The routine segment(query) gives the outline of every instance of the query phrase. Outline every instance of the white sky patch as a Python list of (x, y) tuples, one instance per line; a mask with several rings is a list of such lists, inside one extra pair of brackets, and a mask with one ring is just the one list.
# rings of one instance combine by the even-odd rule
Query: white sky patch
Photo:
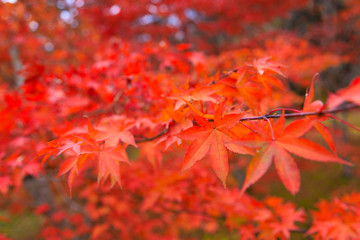
[(156, 6), (152, 4), (148, 5), (147, 8), (148, 12), (152, 14), (156, 14), (158, 11)]
[(45, 51), (50, 52), (54, 50), (54, 45), (50, 42), (46, 42), (44, 46)]
[(115, 15), (119, 14), (121, 10), (120, 6), (116, 5), (115, 5), (111, 6), (111, 7), (109, 11), (111, 15)]
[(177, 14), (172, 14), (168, 17), (167, 21), (168, 25), (172, 27), (179, 27), (181, 26), (181, 22)]
[(1, 2), (5, 3), (9, 3), (13, 4), (17, 2), (17, 0), (1, 0)]
[(38, 29), (39, 23), (37, 21), (31, 20), (33, 21), (30, 21), (28, 25), (31, 31), (35, 31)]
[(64, 9), (66, 6), (65, 2), (63, 1), (57, 1), (57, 8), (60, 9)]
[(63, 10), (62, 12), (61, 10), (60, 17), (63, 21), (67, 23), (71, 23), (73, 20), (72, 16), (70, 12), (66, 10)]
[(145, 15), (139, 19), (139, 21), (141, 25), (146, 25), (152, 23), (154, 21), (154, 17), (150, 14), (147, 14)]
[(185, 9), (184, 12), (185, 16), (190, 19), (195, 20), (198, 16), (198, 14), (196, 13), (197, 12), (191, 9)]
[(66, 0), (66, 3), (70, 6), (72, 6), (75, 2), (75, 0)]
[(76, 0), (75, 5), (75, 7), (79, 8), (83, 6), (84, 6), (84, 1), (82, 0)]

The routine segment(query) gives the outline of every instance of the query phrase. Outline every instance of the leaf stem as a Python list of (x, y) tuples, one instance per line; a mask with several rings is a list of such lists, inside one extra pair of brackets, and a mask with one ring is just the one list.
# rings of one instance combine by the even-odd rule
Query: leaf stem
[(275, 141), (275, 137), (271, 122), (266, 116), (265, 116), (262, 118), (267, 121), (269, 125), (272, 137), (272, 140)]
[(215, 80), (213, 78), (213, 83), (215, 83), (223, 79), (228, 77), (229, 76), (233, 73), (234, 73), (238, 72), (241, 68), (245, 68), (243, 67), (236, 67), (238, 68), (233, 68), (235, 69), (231, 70), (224, 74), (220, 76)]

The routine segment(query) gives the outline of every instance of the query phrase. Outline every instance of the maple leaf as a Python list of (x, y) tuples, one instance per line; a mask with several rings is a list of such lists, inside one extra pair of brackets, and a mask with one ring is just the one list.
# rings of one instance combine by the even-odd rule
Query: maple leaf
[(167, 171), (162, 171), (164, 172), (159, 172), (153, 176), (152, 175), (151, 181), (153, 185), (154, 186), (150, 189), (149, 189), (148, 193), (145, 197), (141, 207), (141, 211), (145, 211), (150, 208), (154, 206), (157, 201), (161, 198), (166, 199), (171, 199), (173, 200), (180, 197), (181, 198), (177, 189), (173, 189), (173, 184), (177, 183), (181, 180), (185, 179), (185, 175), (180, 175), (176, 172), (174, 173)]
[[(70, 142), (66, 143), (63, 147), (59, 147), (63, 152), (71, 148), (75, 148), (76, 150), (74, 150), (75, 155), (69, 157), (61, 164), (59, 172), (57, 176), (60, 176), (69, 172), (68, 179), (68, 184), (70, 192), (70, 197), (72, 192), (72, 186), (75, 175), (79, 173), (86, 161), (91, 156), (95, 156), (98, 164), (98, 184), (102, 179), (106, 179), (109, 175), (111, 179), (112, 187), (116, 182), (121, 188), (120, 175), (120, 162), (124, 162), (129, 163), (124, 147), (123, 145), (110, 147), (103, 144), (99, 144), (92, 138), (87, 134), (77, 134), (72, 136), (75, 142), (72, 145)], [(95, 129), (88, 129), (91, 133)], [(91, 128), (93, 127), (90, 124), (89, 126)]]
[(306, 235), (313, 235), (317, 239), (358, 239), (360, 235), (360, 220), (359, 215), (360, 211), (359, 204), (360, 195), (356, 193), (352, 193), (354, 194), (344, 196), (340, 199), (336, 198), (329, 202), (322, 200), (318, 205), (319, 210), (312, 212), (313, 219), (313, 223), (311, 227), (308, 231)]
[(304, 112), (311, 112), (313, 111), (318, 112), (324, 109), (324, 105), (322, 101), (319, 100), (313, 101), (315, 96), (314, 83), (319, 77), (319, 74), (315, 74), (312, 79), (310, 87), (307, 92), (305, 96), (305, 99), (303, 109)]
[(255, 59), (253, 60), (253, 64), (247, 64), (257, 69), (258, 73), (261, 75), (262, 75), (266, 72), (264, 71), (269, 71), (274, 72), (284, 77), (286, 77), (287, 76), (283, 73), (282, 73), (280, 69), (286, 67), (285, 65), (277, 64), (269, 62), (269, 60), (272, 58), (270, 57), (263, 57), (265, 58)]
[(168, 97), (168, 99), (172, 99), (177, 100), (175, 104), (174, 110), (177, 110), (183, 106), (186, 105), (186, 101), (190, 102), (193, 101), (204, 101), (209, 102), (216, 103), (216, 99), (212, 96), (219, 90), (216, 89), (212, 86), (202, 86), (198, 85), (194, 88), (190, 88), (189, 85), (188, 80), (186, 83), (181, 86), (181, 90), (174, 88), (173, 89), (174, 94), (173, 95)]
[(103, 141), (105, 140), (106, 145), (109, 146), (113, 147), (119, 144), (119, 140), (127, 144), (134, 145), (132, 146), (137, 147), (133, 134), (129, 131), (134, 125), (134, 124), (131, 120), (127, 119), (123, 116), (114, 116), (109, 118), (103, 119), (103, 120), (97, 128), (98, 132), (95, 135), (95, 139), (98, 141)]
[(163, 142), (165, 142), (165, 149), (167, 149), (172, 145), (175, 143), (178, 145), (180, 145), (182, 141), (177, 135), (178, 134), (183, 130), (189, 128), (193, 126), (193, 122), (188, 119), (185, 119), (185, 120), (175, 125), (171, 125), (168, 132), (162, 136), (155, 142), (155, 146)]
[(244, 184), (242, 188), (243, 192), (251, 185), (260, 179), (269, 168), (273, 161), (278, 174), (285, 187), (294, 195), (299, 191), (300, 185), (300, 176), (298, 168), (295, 161), (289, 153), (291, 153), (306, 159), (323, 162), (335, 162), (350, 165), (350, 163), (337, 157), (320, 145), (306, 139), (300, 137), (310, 130), (315, 123), (312, 119), (303, 119), (294, 121), (284, 128), (285, 122), (284, 114), (274, 125), (273, 132), (276, 137), (274, 140), (269, 137), (269, 140), (264, 142), (264, 146), (262, 148), (254, 157), (251, 161), (248, 167)]
[(304, 222), (305, 218), (305, 214), (304, 211), (295, 209), (294, 205), (290, 203), (283, 203), (283, 200), (281, 198), (273, 197), (268, 197), (264, 200), (268, 208), (261, 208), (256, 210), (256, 214), (254, 219), (258, 221), (260, 230), (259, 239), (290, 239), (290, 232), (299, 228), (295, 224), (295, 222)]
[(104, 144), (100, 146), (97, 142), (90, 138), (83, 138), (85, 145), (81, 147), (81, 154), (90, 154), (95, 155), (98, 162), (98, 183), (104, 178), (108, 176), (112, 177), (112, 187), (117, 182), (121, 188), (120, 176), (120, 172), (119, 168), (120, 162), (124, 162), (129, 163), (125, 150), (123, 146), (109, 147)]
[[(281, 90), (285, 90), (285, 86), (281, 80), (274, 76), (268, 75), (275, 73), (285, 77), (287, 76), (285, 74), (281, 72), (280, 68), (285, 67), (284, 65), (272, 63), (268, 61), (272, 58), (270, 57), (266, 57), (264, 58), (258, 59), (254, 59), (253, 64), (247, 64), (247, 65), (256, 69), (257, 74), (249, 79), (253, 80), (251, 81), (257, 82), (262, 84), (268, 94), (272, 95), (272, 90), (269, 84), (277, 87), (281, 89)], [(238, 81), (237, 82), (237, 86), (246, 79), (247, 79), (248, 71), (250, 70), (245, 70), (239, 77)]]
[(72, 140), (71, 142), (68, 138), (65, 145), (59, 147), (56, 149), (61, 150), (55, 155), (57, 156), (66, 151), (70, 149), (76, 154), (74, 155), (69, 157), (61, 164), (60, 169), (57, 175), (57, 177), (67, 173), (70, 172), (68, 176), (68, 184), (69, 188), (70, 196), (72, 195), (72, 186), (75, 175), (79, 173), (85, 162), (89, 156), (89, 155), (90, 154), (81, 152), (82, 147), (87, 143), (83, 140), (89, 137), (85, 134), (78, 134), (72, 136)]
[[(323, 110), (325, 106), (323, 102), (319, 100), (317, 100), (313, 101), (315, 96), (314, 83), (319, 78), (319, 74), (318, 73), (313, 76), (310, 87), (305, 96), (305, 99), (303, 109), (304, 112), (319, 112)], [(334, 142), (330, 132), (327, 127), (321, 123), (323, 121), (327, 119), (327, 117), (316, 117), (316, 118), (307, 116), (309, 117), (306, 118), (311, 118), (315, 121), (314, 125), (315, 129), (319, 132), (333, 152), (336, 153), (336, 150)]]
[(156, 148), (154, 143), (152, 142), (144, 142), (146, 143), (141, 143), (140, 154), (141, 158), (147, 159), (150, 164), (155, 168), (159, 168), (161, 165), (163, 156), (161, 151), (159, 150), (161, 149)]
[(58, 152), (56, 155), (57, 156), (61, 154), (66, 151), (71, 149), (73, 151), (77, 154), (81, 153), (80, 152), (80, 146), (81, 142), (79, 142), (67, 141), (66, 144), (59, 147), (58, 148), (59, 151)]
[(329, 107), (333, 108), (338, 106), (344, 102), (345, 101), (347, 101), (355, 103), (356, 105), (360, 105), (360, 76), (358, 76), (352, 81), (350, 85), (344, 88), (337, 91), (336, 94), (331, 94), (327, 102)]
[(38, 157), (42, 158), (41, 165), (42, 165), (53, 155), (57, 155), (59, 148), (61, 145), (58, 139), (51, 141), (47, 143), (48, 145), (48, 147), (46, 147), (40, 150), (38, 154)]
[(262, 84), (265, 88), (268, 93), (272, 93), (271, 87), (268, 85), (270, 84), (277, 87), (282, 90), (284, 91), (285, 89), (285, 87), (281, 80), (278, 79), (278, 78), (271, 76), (258, 74), (256, 80)]
[(181, 138), (185, 140), (193, 141), (186, 152), (182, 169), (183, 171), (194, 165), (194, 163), (203, 158), (207, 153), (213, 169), (214, 171), (225, 187), (226, 178), (228, 173), (228, 154), (226, 149), (235, 152), (243, 154), (251, 154), (251, 152), (241, 145), (231, 144), (235, 141), (241, 139), (230, 129), (237, 124), (244, 114), (229, 114), (222, 117), (222, 103), (220, 103), (215, 111), (214, 122), (208, 122), (205, 118), (195, 115), (196, 122), (200, 126), (194, 126), (185, 130), (177, 135)]

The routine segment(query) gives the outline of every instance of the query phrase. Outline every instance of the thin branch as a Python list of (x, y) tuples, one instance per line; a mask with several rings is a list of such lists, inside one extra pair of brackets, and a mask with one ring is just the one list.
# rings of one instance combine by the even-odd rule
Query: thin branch
[(265, 114), (267, 116), (268, 116), (277, 111), (290, 111), (298, 113), (299, 113), (303, 112), (300, 110), (288, 108), (278, 108), (274, 109)]
[(165, 129), (158, 134), (158, 135), (151, 137), (147, 138), (147, 137), (138, 136), (138, 138), (139, 138), (141, 139), (136, 139), (135, 141), (136, 143), (140, 143), (154, 140), (158, 138), (167, 133), (169, 129), (167, 128), (165, 128)]
[(21, 61), (19, 57), (18, 47), (16, 45), (12, 45), (9, 50), (9, 53), (13, 69), (15, 82), (16, 87), (20, 87), (24, 83), (24, 79), (18, 72), (22, 69), (22, 65)]
[(355, 129), (355, 130), (360, 132), (360, 129), (355, 126), (352, 124), (332, 114), (325, 114), (328, 116), (331, 118), (332, 118), (339, 121), (344, 124), (347, 125), (347, 126), (352, 128)]
[(233, 73), (234, 73), (238, 72), (241, 68), (245, 68), (243, 66), (239, 67), (238, 67), (232, 70), (231, 70), (224, 74), (219, 76), (215, 81), (214, 78), (212, 82), (215, 83), (223, 79), (228, 77), (229, 76)]
[[(351, 104), (349, 104), (331, 109), (326, 110), (317, 112), (317, 111), (312, 112), (308, 112), (290, 113), (284, 114), (284, 117), (287, 118), (303, 117), (310, 116), (325, 116), (323, 115), (334, 113), (341, 112), (353, 109), (360, 108), (358, 105), (350, 103)], [(239, 120), (242, 121), (262, 120), (265, 118), (263, 117), (270, 118), (279, 118), (283, 115), (279, 114), (276, 114), (272, 115), (257, 116), (249, 117), (245, 117)]]
[(306, 234), (305, 233), (310, 229), (304, 228), (299, 228), (295, 230), (291, 230), (291, 232), (298, 233)]
[[(290, 109), (278, 108), (273, 110), (262, 116), (245, 117), (240, 119), (239, 121), (242, 122), (246, 121), (263, 120), (268, 121), (268, 123), (270, 123), (269, 119), (272, 118), (277, 119), (275, 118), (280, 118), (282, 115), (280, 114), (268, 115), (270, 112), (270, 114), (276, 111), (285, 110), (293, 111), (296, 113), (290, 113), (282, 114), (286, 118), (291, 118), (311, 116), (325, 116), (338, 120), (351, 127), (357, 130), (360, 130), (352, 125), (334, 116), (333, 113), (343, 112), (346, 111), (354, 109), (360, 108), (358, 105), (351, 103), (331, 109), (321, 111), (307, 112), (303, 112), (299, 110), (294, 109)], [(140, 143), (154, 140), (162, 136), (167, 133), (169, 129), (167, 128), (166, 128), (157, 135), (149, 138), (141, 136), (137, 136), (136, 143)], [(248, 126), (244, 125), (247, 127), (251, 130), (256, 133), (256, 131), (251, 129)], [(213, 121), (213, 119), (208, 119), (209, 123)], [(274, 135), (272, 132), (272, 136), (274, 140)]]

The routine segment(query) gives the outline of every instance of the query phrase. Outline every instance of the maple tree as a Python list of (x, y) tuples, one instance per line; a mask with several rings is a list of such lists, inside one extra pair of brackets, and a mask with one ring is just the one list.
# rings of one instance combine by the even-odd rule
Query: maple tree
[[(316, 239), (360, 239), (360, 219), (358, 186), (359, 168), (359, 143), (360, 73), (358, 69), (358, 52), (360, 7), (356, 0), (332, 1), (312, 1), (296, 0), (279, 2), (262, 0), (250, 1), (192, 1), (144, 0), (135, 2), (127, 0), (53, 0), (29, 1), (1, 0), (0, 5), (0, 48), (3, 53), (0, 59), (0, 113), (3, 119), (0, 123), (0, 239), (174, 239), (301, 239), (305, 237)], [(16, 216), (32, 223), (28, 237), (12, 230)], [(337, 70), (342, 63), (353, 67), (351, 74), (334, 79), (327, 78), (327, 71)], [(314, 192), (317, 175), (328, 173), (321, 197)], [(332, 172), (339, 168), (342, 182), (345, 176), (353, 182), (348, 185), (334, 184)], [(304, 203), (297, 202), (303, 198), (311, 199)], [(314, 191), (305, 196), (303, 191)]]

